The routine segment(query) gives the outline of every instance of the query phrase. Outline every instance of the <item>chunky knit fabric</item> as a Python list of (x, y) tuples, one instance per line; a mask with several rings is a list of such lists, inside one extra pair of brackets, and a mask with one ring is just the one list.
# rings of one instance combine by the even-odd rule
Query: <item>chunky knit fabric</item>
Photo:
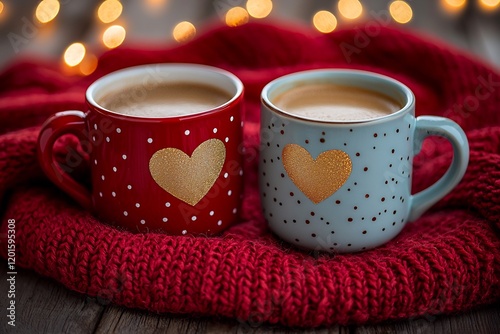
[[(500, 242), (498, 235), (500, 224), (500, 75), (491, 69), (450, 48), (432, 43), (409, 33), (386, 28), (365, 33), (368, 39), (359, 38), (365, 27), (324, 35), (249, 23), (242, 27), (216, 29), (187, 44), (175, 48), (159, 50), (120, 49), (108, 52), (101, 57), (97, 71), (87, 78), (63, 76), (54, 64), (25, 60), (11, 65), (0, 76), (0, 214), (4, 234), (8, 219), (16, 219), (16, 264), (58, 281), (69, 289), (108, 300), (119, 305), (153, 311), (227, 316), (252, 324), (264, 322), (295, 326), (315, 326), (337, 324), (355, 324), (462, 311), (499, 300)], [(445, 115), (455, 120), (465, 129), (471, 144), (470, 166), (463, 180), (456, 189), (416, 222), (408, 225), (396, 239), (374, 250), (349, 255), (330, 255), (300, 252), (279, 241), (270, 232), (261, 215), (257, 184), (259, 93), (264, 84), (281, 75), (295, 71), (322, 67), (366, 69), (391, 76), (407, 84), (417, 94), (417, 114)], [(241, 221), (221, 235), (214, 237), (172, 236), (161, 234), (132, 234), (103, 224), (69, 199), (43, 176), (35, 157), (35, 145), (40, 123), (52, 113), (63, 110), (84, 108), (84, 91), (91, 82), (104, 74), (123, 67), (153, 62), (190, 62), (214, 65), (231, 71), (240, 77), (246, 86), (245, 136), (246, 150), (246, 185)], [(451, 160), (451, 148), (444, 140), (426, 140), (421, 155), (414, 160), (414, 192), (425, 188), (443, 174)], [(67, 147), (76, 146), (74, 138), (63, 138), (55, 150), (63, 160)], [(83, 165), (73, 175), (85, 182), (88, 169)], [(7, 257), (5, 239), (1, 246), (1, 255)]]

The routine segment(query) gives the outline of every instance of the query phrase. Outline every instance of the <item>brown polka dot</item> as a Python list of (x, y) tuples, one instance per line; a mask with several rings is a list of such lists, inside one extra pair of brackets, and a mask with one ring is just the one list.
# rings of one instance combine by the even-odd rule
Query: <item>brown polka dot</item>
[(290, 196), (292, 196), (293, 198), (294, 194), (293, 192), (292, 192), (290, 192)]
[(334, 232), (332, 229), (331, 234), (335, 234), (335, 230)]
[(320, 140), (321, 143), (324, 143), (325, 141), (324, 137), (323, 139), (322, 137)]
[(342, 202), (340, 200), (336, 200), (335, 202), (336, 204), (340, 204)]
[(365, 173), (368, 169), (368, 167), (364, 167), (363, 171), (364, 169)]
[(366, 234), (367, 232), (365, 229), (362, 233), (362, 234)]
[(286, 224), (287, 222), (287, 220), (282, 221)]
[(372, 217), (372, 221), (376, 221), (378, 219), (376, 217)]
[(325, 135), (326, 134), (323, 130), (322, 133), (322, 135)]
[(385, 197), (382, 197), (381, 200), (383, 203), (385, 201)]
[(391, 152), (393, 155), (395, 153), (395, 149), (392, 149)]
[(357, 151), (356, 156), (358, 156), (359, 158), (360, 154), (359, 151), (358, 153)]
[(353, 220), (354, 219), (350, 217), (346, 220), (348, 220), (348, 222), (352, 222)]
[(316, 234), (314, 233), (311, 234), (312, 237), (316, 237)]
[(309, 142), (309, 140), (305, 140), (305, 143), (308, 144)]
[(369, 198), (370, 195), (369, 194), (365, 194), (365, 198)]
[(382, 227), (382, 231), (385, 231), (387, 229), (383, 228)]
[(285, 177), (284, 173), (281, 173), (281, 177), (284, 178)]
[(309, 220), (305, 220), (306, 225), (307, 224), (310, 224), (310, 221)]
[(350, 243), (346, 245), (349, 247), (352, 245)]
[(281, 134), (283, 135), (284, 134), (284, 130), (281, 130), (280, 133)]
[(354, 206), (354, 210), (357, 210), (359, 208), (356, 206)]
[(378, 137), (378, 135), (379, 134), (375, 133), (374, 132), (373, 137), (377, 138), (375, 137)]
[(310, 214), (311, 216), (315, 216), (315, 212), (311, 212)]

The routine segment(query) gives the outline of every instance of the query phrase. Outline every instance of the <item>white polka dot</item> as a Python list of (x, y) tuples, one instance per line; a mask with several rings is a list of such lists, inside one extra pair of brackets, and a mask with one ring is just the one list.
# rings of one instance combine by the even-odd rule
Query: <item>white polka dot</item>
[(234, 121), (234, 116), (231, 116), (230, 119), (231, 122)]
[(117, 172), (117, 168), (115, 167), (112, 168), (114, 172)]
[(229, 140), (229, 138), (227, 136), (225, 139), (226, 144)]
[(132, 187), (131, 185), (127, 185), (127, 187), (129, 190), (133, 188)]
[(167, 222), (168, 220), (169, 219), (165, 217), (161, 220), (164, 222)]
[(197, 217), (196, 216), (192, 216), (191, 219), (192, 221), (196, 221), (197, 219)]
[(106, 137), (106, 142), (110, 142), (110, 138), (108, 137)]
[(117, 133), (121, 133), (121, 129), (119, 128), (117, 128), (116, 131)]
[(94, 142), (96, 141), (96, 137), (94, 135), (92, 138)]
[(135, 205), (138, 209), (140, 207), (140, 203), (136, 203)]
[(245, 126), (244, 125), (244, 122), (243, 121), (240, 123), (241, 127)]
[(214, 215), (214, 211), (210, 211), (209, 215), (212, 216)]
[(233, 214), (236, 214), (237, 212), (237, 208), (235, 208), (232, 210)]
[(126, 211), (124, 211), (123, 214), (124, 216), (128, 216), (128, 212)]
[(171, 206), (170, 202), (166, 202), (165, 205), (166, 207), (170, 207)]
[(241, 177), (243, 175), (243, 171), (244, 170), (240, 169), (239, 174)]
[(116, 197), (116, 193), (114, 191), (111, 193), (113, 197)]
[(97, 165), (97, 160), (94, 160), (94, 164)]
[(127, 155), (123, 154), (122, 157), (123, 160), (126, 160), (127, 159)]
[(185, 135), (189, 135), (190, 134), (190, 130), (185, 130), (184, 134), (185, 132)]
[(99, 196), (102, 197), (103, 197), (103, 193), (101, 192), (99, 192)]
[(141, 225), (142, 224), (145, 224), (146, 223), (144, 219), (140, 220)]
[(227, 196), (231, 196), (232, 194), (232, 190), (229, 190), (227, 194), (229, 195)]
[(228, 178), (228, 173), (226, 173), (228, 172), (224, 173), (223, 177), (226, 178)]
[(222, 225), (222, 220), (219, 220), (217, 223), (219, 226)]
[(148, 143), (152, 143), (153, 141), (153, 139), (152, 138), (148, 138), (147, 141)]
[(184, 236), (187, 232), (187, 230), (183, 230), (182, 233)]
[(218, 129), (216, 128), (214, 128), (213, 131), (214, 134), (217, 133)]
[(94, 124), (94, 129), (97, 130), (97, 124)]
[(103, 175), (101, 175), (101, 179), (104, 180), (105, 180), (105, 176)]

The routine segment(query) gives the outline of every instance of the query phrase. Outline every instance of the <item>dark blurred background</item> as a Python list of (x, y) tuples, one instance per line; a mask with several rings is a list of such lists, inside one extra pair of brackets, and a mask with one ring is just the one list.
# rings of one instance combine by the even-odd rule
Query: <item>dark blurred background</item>
[(493, 66), (500, 67), (500, 0), (295, 0), (78, 0), (1, 0), (0, 5), (0, 70), (16, 57), (33, 55), (60, 62), (62, 68), (76, 74), (86, 75), (92, 72), (97, 64), (97, 57), (106, 50), (124, 44), (138, 44), (161, 47), (189, 41), (216, 24), (234, 26), (241, 25), (251, 21), (282, 22), (311, 27), (325, 33), (349, 26), (363, 27), (366, 23), (374, 20), (406, 29), (410, 29), (454, 45), (472, 54)]

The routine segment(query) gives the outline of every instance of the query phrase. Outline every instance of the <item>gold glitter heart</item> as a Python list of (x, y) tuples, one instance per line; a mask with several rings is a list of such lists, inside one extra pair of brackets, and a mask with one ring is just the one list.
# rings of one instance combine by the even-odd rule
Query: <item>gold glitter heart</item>
[(225, 160), (226, 150), (222, 141), (218, 139), (209, 139), (201, 144), (195, 149), (190, 157), (181, 150), (174, 148), (164, 148), (154, 153), (149, 162), (149, 169), (152, 176), (156, 183), (163, 189), (177, 198), (193, 206), (197, 204), (208, 192), (215, 182), (221, 171)]
[(287, 144), (282, 151), (282, 159), (285, 170), (292, 181), (310, 200), (316, 204), (319, 203), (332, 195), (346, 182), (350, 175), (352, 170), (352, 163), (348, 154), (340, 150), (331, 150), (323, 152), (315, 159), (312, 158), (308, 151), (299, 145), (293, 144)]

